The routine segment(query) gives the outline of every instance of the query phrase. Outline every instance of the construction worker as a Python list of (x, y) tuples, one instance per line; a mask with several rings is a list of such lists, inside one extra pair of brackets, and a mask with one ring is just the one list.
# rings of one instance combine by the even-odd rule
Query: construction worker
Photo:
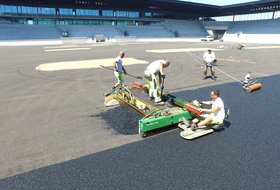
[(215, 89), (211, 91), (210, 95), (212, 99), (212, 101), (203, 101), (199, 104), (212, 105), (211, 109), (200, 108), (200, 111), (209, 113), (211, 114), (203, 114), (195, 118), (191, 121), (187, 120), (186, 127), (190, 127), (192, 131), (200, 127), (204, 126), (209, 123), (210, 124), (221, 124), (224, 122), (225, 114), (224, 104), (222, 98), (221, 100), (219, 90)]
[(239, 50), (240, 50), (244, 49), (244, 45), (243, 44), (239, 44), (237, 48)]
[(213, 66), (215, 61), (217, 60), (215, 60), (215, 56), (214, 51), (213, 53), (211, 49), (208, 49), (208, 51), (204, 53), (203, 58), (204, 62), (203, 75), (204, 73), (203, 80), (205, 80), (206, 79), (208, 67), (210, 68), (213, 81), (214, 80), (216, 80), (215, 71)]
[[(164, 72), (164, 68), (168, 67), (170, 63), (170, 61), (168, 60), (158, 60), (153, 62), (146, 68), (146, 69), (144, 73), (145, 78), (146, 78), (148, 83), (149, 97), (151, 99), (155, 98), (155, 104), (158, 105), (162, 105), (165, 103), (161, 101), (160, 93), (158, 92), (159, 88), (162, 90), (164, 89), (163, 82), (166, 76)], [(159, 80), (157, 82), (156, 76), (158, 75)]]
[(243, 86), (247, 86), (249, 83), (251, 75), (251, 71), (250, 73), (249, 70), (245, 76), (243, 83)]
[(122, 63), (122, 58), (124, 57), (125, 53), (124, 51), (120, 51), (119, 55), (113, 63), (114, 71), (114, 73), (118, 81), (111, 89), (113, 90), (118, 87), (122, 85), (123, 85), (124, 81), (122, 73), (122, 70), (126, 75), (126, 71)]

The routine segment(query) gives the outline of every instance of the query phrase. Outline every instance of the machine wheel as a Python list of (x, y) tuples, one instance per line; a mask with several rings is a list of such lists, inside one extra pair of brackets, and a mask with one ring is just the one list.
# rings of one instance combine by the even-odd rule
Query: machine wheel
[(130, 94), (129, 93), (125, 93), (124, 96), (124, 100), (128, 102), (129, 103), (133, 102), (132, 101), (132, 98)]
[(226, 126), (223, 124), (217, 124), (210, 127), (213, 129), (214, 129), (218, 130), (224, 128)]
[(147, 106), (144, 108), (144, 112), (147, 114), (149, 114), (151, 111), (151, 109)]
[(142, 138), (146, 138), (147, 137), (147, 133), (145, 132), (143, 132), (140, 134)]

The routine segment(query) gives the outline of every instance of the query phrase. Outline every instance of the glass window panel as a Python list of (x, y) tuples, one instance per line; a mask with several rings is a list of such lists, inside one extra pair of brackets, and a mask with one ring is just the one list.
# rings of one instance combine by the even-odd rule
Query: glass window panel
[(128, 12), (128, 15), (126, 16), (131, 17), (139, 17), (139, 12)]
[(18, 13), (17, 6), (13, 6), (3, 5), (1, 7), (1, 12), (12, 13)]
[(153, 15), (150, 13), (145, 12), (144, 15), (146, 17), (151, 17)]
[(33, 24), (40, 25), (54, 25), (55, 24), (55, 20), (53, 19), (49, 19), (35, 18)]
[(48, 8), (42, 7), (41, 6), (40, 11), (37, 11), (42, 13), (40, 14), (56, 14), (55, 9), (56, 8)]
[(115, 14), (116, 17), (126, 17), (127, 16), (127, 12), (125, 11), (116, 11)]
[(116, 21), (115, 25), (134, 25), (133, 21)]
[(38, 10), (37, 7), (30, 7), (30, 13), (33, 14), (38, 14)]
[(76, 12), (77, 15), (85, 15), (84, 10), (82, 9), (77, 9)]
[(77, 9), (76, 12), (77, 15), (86, 15), (95, 16), (99, 16), (99, 10), (95, 10), (83, 9)]
[(113, 25), (112, 22), (113, 21), (111, 21), (105, 20), (107, 21), (103, 21), (102, 24), (105, 25)]
[(28, 13), (27, 7), (21, 6), (21, 13)]
[(276, 11), (274, 17), (274, 18), (279, 19), (280, 19), (280, 11)]
[(27, 19), (23, 19), (19, 18), (17, 21), (18, 23), (27, 24)]
[(102, 10), (102, 16), (113, 16), (113, 11), (111, 10)]
[(60, 8), (59, 7), (59, 11), (60, 15), (73, 15), (73, 10), (72, 9)]
[(0, 5), (0, 12), (4, 13), (5, 11), (6, 13), (5, 6), (4, 5)]
[[(254, 20), (255, 20), (272, 19), (273, 13), (274, 12), (270, 12), (266, 13), (257, 13), (253, 14), (239, 15), (235, 15), (235, 21), (239, 21)], [(222, 16), (220, 17), (215, 17), (213, 18), (217, 21), (231, 21), (233, 20), (233, 16)], [(201, 21), (204, 18), (200, 18)], [(275, 16), (274, 16), (275, 18), (277, 17)]]
[(73, 20), (73, 24), (78, 25), (85, 24), (85, 20)]
[(31, 7), (21, 6), (22, 13), (33, 14), (38, 14), (37, 9), (36, 7)]
[[(90, 20), (89, 24), (96, 25), (102, 25), (102, 21), (100, 20)], [(104, 22), (106, 22), (105, 20)]]
[(67, 25), (72, 25), (73, 24), (73, 20), (64, 20), (64, 24)]

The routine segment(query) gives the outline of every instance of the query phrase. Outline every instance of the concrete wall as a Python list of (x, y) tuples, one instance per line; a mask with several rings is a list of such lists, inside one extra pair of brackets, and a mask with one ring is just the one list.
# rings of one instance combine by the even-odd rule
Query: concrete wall
[(239, 34), (241, 35), (233, 34), (225, 34), (223, 38), (224, 42), (229, 42), (252, 43), (267, 43), (280, 44), (280, 34)]

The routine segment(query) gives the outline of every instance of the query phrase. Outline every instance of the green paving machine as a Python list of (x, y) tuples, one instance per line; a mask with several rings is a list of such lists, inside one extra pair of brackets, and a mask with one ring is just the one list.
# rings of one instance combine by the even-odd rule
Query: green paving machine
[[(107, 107), (108, 106), (119, 104), (125, 106), (134, 110), (144, 118), (139, 120), (139, 133), (143, 138), (149, 136), (154, 131), (171, 125), (178, 124), (182, 125), (185, 120), (190, 120), (194, 118), (201, 113), (198, 108), (200, 108), (195, 102), (189, 101), (184, 100), (167, 93), (162, 93), (162, 100), (166, 103), (163, 105), (155, 105), (154, 100), (149, 99), (147, 87), (142, 85), (138, 83), (133, 82), (133, 87), (129, 88), (127, 86), (123, 86), (115, 90), (108, 93), (103, 93), (104, 103)], [(193, 130), (189, 132), (194, 133)]]

